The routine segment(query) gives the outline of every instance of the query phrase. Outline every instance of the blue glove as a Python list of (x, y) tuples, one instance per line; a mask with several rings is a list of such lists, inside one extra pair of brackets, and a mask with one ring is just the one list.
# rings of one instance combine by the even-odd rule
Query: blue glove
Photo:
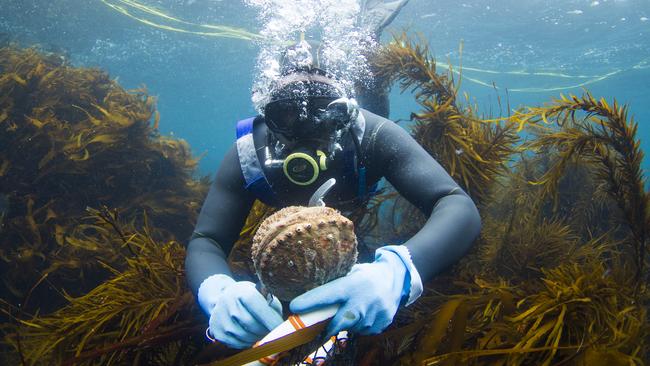
[(420, 277), (412, 263), (408, 249), (403, 246), (387, 246), (378, 249), (375, 254), (375, 262), (363, 264), (355, 264), (347, 275), (311, 290), (293, 300), (290, 304), (291, 311), (295, 313), (304, 313), (333, 304), (340, 304), (339, 309), (329, 324), (325, 333), (328, 337), (334, 335), (343, 329), (361, 334), (378, 334), (391, 324), (394, 316), (403, 299), (408, 300), (407, 304), (411, 303), (422, 293), (422, 285)]
[(283, 322), (282, 315), (282, 307), (280, 302), (275, 296), (270, 303), (264, 297), (255, 287), (254, 283), (246, 281), (237, 282), (227, 275), (219, 274), (208, 277), (203, 281), (198, 290), (198, 300), (201, 307), (209, 316), (209, 332), (214, 338), (232, 348), (248, 348)]

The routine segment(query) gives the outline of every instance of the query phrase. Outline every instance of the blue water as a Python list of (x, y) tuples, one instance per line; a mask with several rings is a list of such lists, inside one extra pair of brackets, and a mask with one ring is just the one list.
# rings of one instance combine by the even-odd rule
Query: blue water
[[(505, 114), (506, 98), (512, 108), (523, 105), (540, 105), (563, 93), (583, 93), (581, 88), (554, 90), (588, 82), (587, 88), (596, 96), (629, 104), (631, 114), (639, 124), (638, 136), (644, 151), (650, 151), (650, 17), (650, 0), (524, 0), (470, 0), (462, 2), (451, 0), (411, 0), (384, 35), (384, 41), (390, 40), (390, 32), (406, 31), (428, 40), (432, 53), (440, 62), (464, 65), (462, 91), (467, 91), (484, 113)], [(158, 96), (161, 132), (188, 140), (196, 154), (201, 154), (200, 173), (212, 175), (225, 152), (234, 140), (234, 125), (237, 120), (255, 114), (250, 97), (258, 49), (252, 41), (203, 36), (160, 29), (137, 21), (97, 0), (0, 0), (0, 33), (25, 46), (37, 44), (45, 49), (64, 53), (75, 65), (99, 67), (106, 70), (125, 87), (133, 88), (145, 85), (151, 94)], [(239, 1), (199, 0), (140, 0), (139, 2), (191, 23), (228, 25), (256, 32), (261, 28), (256, 19), (256, 11)], [(404, 119), (417, 108), (410, 95), (401, 95), (394, 90), (391, 105), (393, 119)], [(534, 72), (561, 73), (572, 77), (529, 74)], [(650, 160), (647, 156), (642, 166), (650, 172)], [(497, 93), (502, 99), (501, 113), (497, 101)], [(120, 4), (120, 0), (110, 0), (111, 4)], [(462, 58), (458, 46), (463, 45)], [(151, 15), (150, 20), (161, 20)]]

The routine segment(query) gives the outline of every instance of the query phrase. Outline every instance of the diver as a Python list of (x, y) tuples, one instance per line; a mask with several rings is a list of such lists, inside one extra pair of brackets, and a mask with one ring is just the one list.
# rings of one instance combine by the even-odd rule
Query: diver
[(366, 204), (376, 184), (385, 177), (402, 196), (421, 210), (428, 218), (424, 226), (402, 245), (385, 245), (376, 250), (369, 262), (356, 264), (347, 275), (309, 291), (291, 301), (289, 307), (293, 313), (302, 313), (336, 303), (341, 306), (325, 330), (328, 336), (346, 330), (358, 334), (376, 334), (388, 327), (399, 307), (413, 303), (422, 294), (423, 284), (459, 260), (468, 250), (480, 231), (480, 216), (472, 200), (437, 162), (399, 125), (359, 106), (334, 77), (319, 66), (315, 51), (307, 42), (301, 42), (292, 49), (291, 55), (304, 55), (298, 62), (288, 56), (283, 60), (280, 79), (274, 84), (262, 115), (239, 121), (237, 125), (237, 140), (224, 157), (202, 207), (194, 232), (187, 248), (186, 275), (200, 306), (210, 318), (207, 335), (233, 348), (248, 348), (284, 321), (280, 301), (274, 297), (265, 298), (251, 281), (236, 281), (226, 259), (231, 252), (255, 200), (279, 208), (294, 205), (306, 206), (316, 190), (334, 177), (337, 181), (324, 199), (327, 205), (345, 212)]

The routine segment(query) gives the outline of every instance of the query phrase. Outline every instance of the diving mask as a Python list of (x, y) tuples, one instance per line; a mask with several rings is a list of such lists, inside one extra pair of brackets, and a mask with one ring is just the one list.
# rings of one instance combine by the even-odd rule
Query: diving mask
[(265, 108), (265, 119), (268, 126), (274, 133), (279, 133), (289, 140), (311, 138), (327, 138), (348, 127), (358, 116), (358, 106), (355, 100), (343, 97), (339, 98), (323, 97), (312, 97), (310, 98), (297, 98), (275, 100), (267, 104)]

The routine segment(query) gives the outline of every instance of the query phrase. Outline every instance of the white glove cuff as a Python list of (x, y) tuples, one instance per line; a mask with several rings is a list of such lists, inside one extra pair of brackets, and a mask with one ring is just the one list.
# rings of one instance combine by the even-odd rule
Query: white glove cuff
[(410, 253), (405, 245), (389, 245), (377, 249), (375, 253), (376, 256), (383, 251), (391, 252), (397, 255), (403, 263), (405, 267), (410, 280), (408, 285), (409, 287), (409, 295), (405, 305), (408, 306), (417, 300), (421, 295), (423, 291), (423, 286), (421, 278), (417, 270), (412, 261)]
[(218, 298), (223, 289), (229, 285), (236, 282), (235, 280), (228, 276), (223, 274), (215, 274), (205, 279), (199, 287), (197, 294), (197, 299), (200, 306), (204, 311), (205, 313), (209, 315), (216, 304)]

